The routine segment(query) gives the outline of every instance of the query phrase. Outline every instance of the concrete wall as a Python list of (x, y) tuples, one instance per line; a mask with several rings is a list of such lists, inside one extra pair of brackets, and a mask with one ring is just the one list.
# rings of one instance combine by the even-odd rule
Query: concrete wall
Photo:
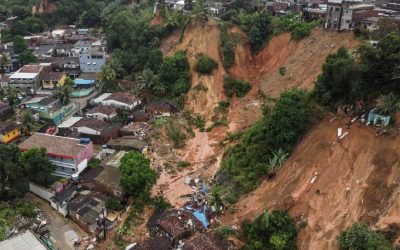
[(50, 190), (44, 188), (40, 186), (30, 182), (29, 185), (30, 192), (31, 192), (43, 199), (51, 203), (51, 199), (50, 198), (54, 196), (54, 192), (53, 192)]

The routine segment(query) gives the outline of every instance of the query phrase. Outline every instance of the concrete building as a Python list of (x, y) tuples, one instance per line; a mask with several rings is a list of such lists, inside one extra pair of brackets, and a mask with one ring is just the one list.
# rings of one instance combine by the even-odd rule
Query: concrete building
[(25, 91), (28, 93), (34, 93), (39, 88), (40, 84), (40, 74), (42, 71), (43, 67), (39, 65), (25, 65), (16, 72), (10, 76), (9, 81), (9, 85), (15, 88), (16, 90)]
[(81, 52), (79, 56), (80, 68), (82, 72), (100, 72), (100, 71), (102, 67), (106, 62), (106, 54), (105, 52), (93, 51), (88, 51), (84, 52)]
[(39, 133), (35, 133), (19, 145), (22, 152), (34, 148), (45, 148), (47, 151), (47, 157), (56, 167), (54, 175), (62, 177), (70, 177), (74, 174), (80, 174), (87, 166), (88, 161), (93, 158), (93, 146), (92, 142), (83, 145), (79, 139), (63, 137)]
[(330, 30), (340, 31), (343, 30), (350, 30), (354, 28), (358, 25), (360, 21), (366, 18), (374, 17), (378, 17), (378, 11), (374, 9), (374, 5), (370, 4), (365, 4), (360, 0), (328, 0), (327, 8), (326, 13), (326, 19), (325, 27)]

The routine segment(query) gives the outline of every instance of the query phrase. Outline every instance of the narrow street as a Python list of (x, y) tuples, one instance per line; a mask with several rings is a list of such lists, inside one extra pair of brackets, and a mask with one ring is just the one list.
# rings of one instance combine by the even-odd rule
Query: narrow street
[(53, 242), (59, 250), (71, 250), (75, 249), (73, 246), (73, 241), (77, 238), (82, 238), (88, 235), (79, 228), (72, 222), (69, 219), (65, 218), (55, 210), (45, 201), (30, 193), (25, 196), (25, 200), (34, 203), (38, 204), (48, 218), (47, 225), (49, 231)]

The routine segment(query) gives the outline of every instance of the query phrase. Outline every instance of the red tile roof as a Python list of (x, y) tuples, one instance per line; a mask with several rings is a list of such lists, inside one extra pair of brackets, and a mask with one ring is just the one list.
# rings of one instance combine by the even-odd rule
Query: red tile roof
[(106, 98), (105, 100), (114, 100), (123, 103), (128, 104), (132, 104), (139, 99), (138, 97), (132, 94), (123, 92), (119, 92), (117, 93), (113, 93)]

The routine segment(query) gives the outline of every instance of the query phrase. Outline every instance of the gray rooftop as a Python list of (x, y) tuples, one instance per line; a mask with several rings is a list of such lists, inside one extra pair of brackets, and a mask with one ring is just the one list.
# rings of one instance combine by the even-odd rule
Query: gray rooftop
[(0, 242), (0, 249), (5, 250), (47, 250), (45, 246), (41, 244), (41, 243), (33, 234), (33, 233), (28, 230), (23, 233), (9, 239)]

